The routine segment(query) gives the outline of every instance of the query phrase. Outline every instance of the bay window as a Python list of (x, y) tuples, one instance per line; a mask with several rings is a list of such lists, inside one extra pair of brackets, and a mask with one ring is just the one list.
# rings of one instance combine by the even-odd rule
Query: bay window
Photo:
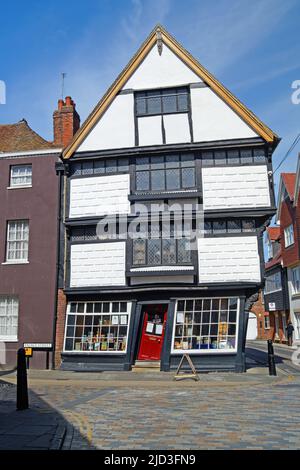
[(208, 353), (222, 351), (233, 352), (237, 350), (237, 336), (238, 322), (239, 298), (199, 298), (195, 299), (178, 299), (176, 303), (175, 318), (174, 323), (172, 353), (197, 352)]

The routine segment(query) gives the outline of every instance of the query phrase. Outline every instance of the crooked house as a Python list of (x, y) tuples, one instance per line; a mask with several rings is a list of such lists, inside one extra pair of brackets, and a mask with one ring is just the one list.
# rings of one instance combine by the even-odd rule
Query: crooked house
[[(62, 155), (61, 164), (57, 166), (61, 189), (59, 281), (56, 333), (56, 364), (64, 369), (129, 370), (139, 365), (157, 367), (164, 372), (176, 368), (183, 354), (187, 352), (198, 370), (218, 370), (245, 371), (245, 341), (249, 309), (257, 298), (264, 276), (263, 234), (275, 212), (275, 205), (272, 172), (272, 154), (280, 139), (175, 40), (163, 27), (157, 26), (95, 107)], [(189, 230), (178, 238), (176, 217), (171, 214), (168, 233), (164, 229), (163, 212), (147, 211), (150, 206), (162, 204), (168, 207), (175, 203), (179, 207), (189, 205)], [(136, 237), (128, 237), (129, 227), (136, 225)], [(199, 206), (202, 210), (201, 230), (197, 231)]]

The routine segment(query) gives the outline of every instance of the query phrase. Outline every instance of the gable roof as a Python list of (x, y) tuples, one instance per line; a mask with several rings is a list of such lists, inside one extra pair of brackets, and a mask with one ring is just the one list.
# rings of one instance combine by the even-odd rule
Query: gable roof
[(277, 241), (280, 237), (280, 228), (279, 226), (277, 227), (269, 227), (267, 228), (267, 232), (268, 236), (271, 241)]
[(37, 150), (44, 149), (48, 149), (54, 147), (53, 143), (47, 141), (40, 136), (30, 128), (26, 120), (22, 118), (22, 120), (14, 124), (10, 124), (0, 125), (0, 152), (15, 152)]
[(157, 25), (150, 34), (133, 57), (101, 99), (75, 135), (70, 143), (63, 152), (63, 158), (67, 159), (71, 157), (88, 134), (93, 128), (109, 106), (118, 93), (137, 69), (157, 41), (161, 41), (168, 46), (173, 53), (179, 58), (197, 75), (222, 99), (259, 135), (268, 143), (277, 143), (280, 139), (274, 132), (261, 121), (255, 115), (209, 72), (187, 51), (160, 25)]
[(300, 189), (300, 152), (298, 155), (298, 159), (296, 175), (295, 183), (294, 198), (294, 206), (296, 206), (298, 202), (299, 195)]
[(294, 199), (295, 185), (296, 177), (296, 173), (283, 173), (281, 174), (283, 182), (283, 183), (286, 189), (291, 200), (292, 202)]
[(286, 190), (291, 201), (293, 202), (294, 198), (295, 186), (296, 177), (296, 173), (281, 173), (280, 178), (279, 188), (278, 195), (276, 219), (276, 223), (280, 224), (280, 217), (281, 209), (283, 198), (284, 190)]

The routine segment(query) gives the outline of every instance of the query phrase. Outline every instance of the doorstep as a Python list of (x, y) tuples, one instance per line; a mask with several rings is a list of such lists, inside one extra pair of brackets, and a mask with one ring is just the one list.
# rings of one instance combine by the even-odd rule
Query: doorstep
[(132, 371), (135, 372), (154, 372), (154, 371), (158, 372), (160, 371), (161, 361), (149, 361), (137, 360), (132, 368)]

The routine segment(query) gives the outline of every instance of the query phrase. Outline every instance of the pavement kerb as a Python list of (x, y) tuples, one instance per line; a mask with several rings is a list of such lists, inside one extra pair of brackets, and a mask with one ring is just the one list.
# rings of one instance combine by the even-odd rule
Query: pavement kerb
[(66, 435), (67, 430), (67, 426), (60, 424), (59, 424), (56, 429), (56, 431), (51, 443), (49, 450), (61, 450), (63, 446)]

